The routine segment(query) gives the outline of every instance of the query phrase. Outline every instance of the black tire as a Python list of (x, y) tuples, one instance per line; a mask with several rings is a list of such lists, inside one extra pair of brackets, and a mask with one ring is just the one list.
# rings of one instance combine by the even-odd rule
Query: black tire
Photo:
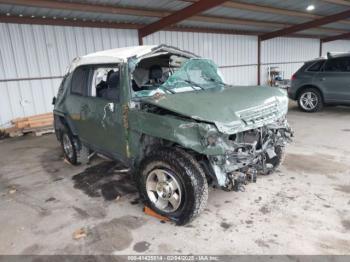
[(263, 175), (268, 175), (273, 173), (280, 167), (283, 162), (285, 158), (285, 147), (280, 146), (276, 146), (275, 149), (275, 156), (271, 158), (270, 159), (267, 153), (266, 156), (265, 165), (269, 167), (264, 171), (260, 173)]
[[(322, 95), (318, 89), (309, 87), (311, 88), (306, 88), (301, 91), (298, 95), (298, 105), (300, 110), (304, 112), (310, 112), (308, 113), (317, 112), (323, 109), (324, 104)], [(314, 96), (318, 98), (317, 99), (316, 105), (309, 108), (306, 106), (304, 104), (302, 100), (303, 96), (308, 93), (310, 93)]]
[[(147, 206), (154, 210), (157, 213), (174, 221), (179, 225), (183, 225), (192, 221), (195, 217), (199, 215), (206, 205), (208, 197), (208, 186), (203, 169), (193, 156), (181, 149), (177, 148), (160, 148), (151, 153), (141, 162), (137, 180), (139, 189), (141, 196), (145, 201)], [(161, 170), (171, 174), (172, 178), (167, 175), (167, 179), (175, 179), (178, 183), (180, 189), (182, 190), (180, 196), (179, 205), (176, 210), (167, 212), (156, 207), (155, 203), (149, 197), (146, 186), (147, 178), (156, 170)], [(171, 207), (170, 202), (167, 207)], [(156, 184), (159, 185), (159, 180)], [(154, 193), (156, 196), (156, 191)]]
[[(88, 163), (89, 151), (89, 149), (80, 143), (78, 139), (73, 136), (71, 132), (68, 128), (64, 126), (60, 133), (61, 136), (60, 141), (61, 141), (61, 145), (65, 159), (70, 163), (74, 165), (84, 164)], [(71, 147), (71, 152), (67, 152), (67, 147), (65, 147), (65, 143), (68, 143), (68, 140)]]

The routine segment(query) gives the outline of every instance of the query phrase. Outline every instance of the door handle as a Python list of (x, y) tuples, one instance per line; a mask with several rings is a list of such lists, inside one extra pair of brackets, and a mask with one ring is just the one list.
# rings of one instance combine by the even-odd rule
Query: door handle
[(320, 78), (320, 81), (325, 81), (327, 79), (323, 77), (324, 78)]

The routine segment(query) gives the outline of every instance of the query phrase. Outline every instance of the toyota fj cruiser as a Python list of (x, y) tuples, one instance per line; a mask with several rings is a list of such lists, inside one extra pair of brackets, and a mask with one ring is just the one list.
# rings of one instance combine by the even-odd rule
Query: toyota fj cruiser
[(139, 46), (103, 51), (76, 58), (70, 66), (62, 82), (54, 103), (54, 120), (56, 135), (62, 146), (65, 158), (74, 165), (86, 162), (90, 154), (94, 152), (122, 162), (130, 168), (137, 182), (140, 193), (148, 206), (158, 213), (180, 224), (187, 223), (204, 209), (208, 196), (208, 183), (218, 186), (227, 191), (234, 190), (238, 191), (249, 181), (255, 181), (257, 174), (271, 174), (283, 161), (285, 146), (292, 134), (286, 120), (288, 101), (285, 91), (276, 88), (252, 86), (253, 87), (233, 86), (226, 85), (217, 67), (212, 61), (172, 47), (162, 46)]

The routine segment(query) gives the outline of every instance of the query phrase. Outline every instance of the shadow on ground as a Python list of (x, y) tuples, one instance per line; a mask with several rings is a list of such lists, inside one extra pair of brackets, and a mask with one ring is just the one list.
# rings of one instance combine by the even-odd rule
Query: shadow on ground
[(125, 168), (122, 164), (110, 161), (105, 161), (103, 162), (91, 167), (89, 167), (82, 172), (78, 174), (73, 176), (74, 188), (80, 189), (86, 194), (91, 197), (102, 197), (106, 200), (110, 201), (127, 194), (136, 193), (137, 189), (130, 173), (128, 172), (119, 172)]

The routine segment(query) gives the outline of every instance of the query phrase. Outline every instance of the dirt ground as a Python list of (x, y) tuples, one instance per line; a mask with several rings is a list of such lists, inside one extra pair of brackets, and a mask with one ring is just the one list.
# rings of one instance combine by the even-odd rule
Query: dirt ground
[[(244, 192), (226, 192), (216, 189), (210, 189), (208, 206), (200, 216), (188, 226), (180, 227), (168, 222), (164, 223), (143, 213), (143, 206), (127, 174), (117, 172), (123, 167), (101, 159), (94, 159), (89, 166), (74, 167), (64, 162), (60, 148), (53, 135), (38, 137), (28, 136), (0, 141), (0, 254), (220, 254), (350, 254), (350, 108), (342, 107), (330, 107), (320, 113), (310, 114), (300, 113), (292, 103), (288, 117), (289, 121), (295, 132), (295, 141), (288, 147), (285, 164), (273, 175), (259, 178), (256, 184), (249, 184)], [(73, 233), (82, 228), (81, 235)], [(76, 241), (73, 236), (82, 237)]]

